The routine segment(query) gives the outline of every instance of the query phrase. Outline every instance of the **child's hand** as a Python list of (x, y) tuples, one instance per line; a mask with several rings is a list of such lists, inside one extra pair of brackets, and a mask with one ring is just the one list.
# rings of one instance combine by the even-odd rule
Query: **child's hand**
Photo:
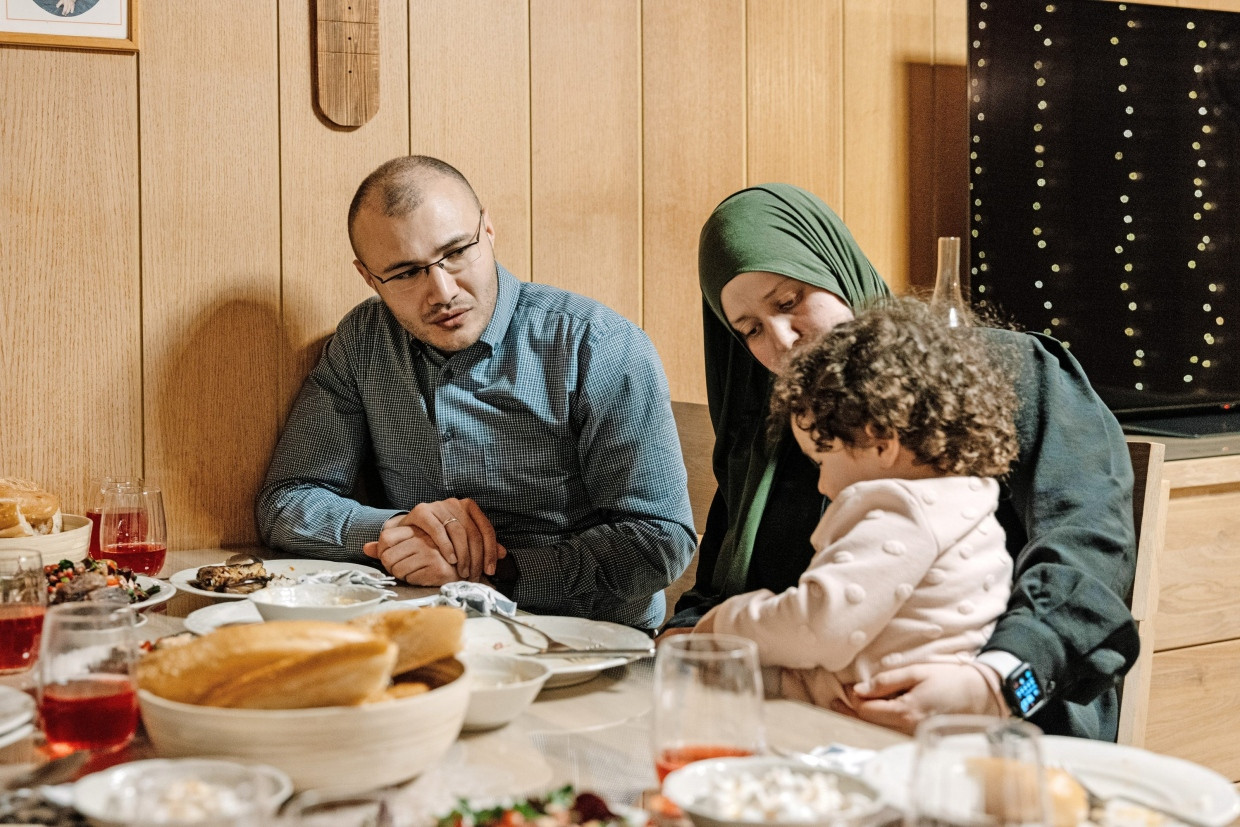
[(910, 734), (922, 720), (932, 715), (949, 713), (1001, 715), (1003, 711), (985, 678), (974, 665), (966, 663), (930, 663), (889, 670), (874, 676), (869, 681), (854, 685), (852, 697), (856, 700), (855, 715), (863, 720)]

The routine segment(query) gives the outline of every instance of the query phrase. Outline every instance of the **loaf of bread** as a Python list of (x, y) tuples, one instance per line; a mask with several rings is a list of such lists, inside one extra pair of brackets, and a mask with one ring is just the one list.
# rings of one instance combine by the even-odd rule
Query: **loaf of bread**
[(62, 528), (62, 518), (59, 499), (30, 481), (12, 478), (0, 478), (0, 537), (8, 538), (59, 533)]
[[(139, 687), (170, 700), (193, 704), (255, 708), (300, 708), (312, 706), (354, 704), (387, 685), (387, 673), (367, 684), (360, 679), (357, 686), (325, 686), (305, 695), (302, 690), (323, 672), (325, 677), (338, 673), (333, 661), (340, 657), (356, 668), (368, 657), (390, 669), (394, 657), (387, 640), (362, 629), (336, 623), (313, 621), (280, 621), (222, 628), (187, 644), (169, 649), (158, 649), (144, 656), (137, 666), (136, 676)], [(247, 687), (253, 694), (247, 698), (231, 689), (237, 686)]]
[(136, 668), (137, 686), (165, 699), (198, 705), (259, 709), (285, 709), (353, 705), (386, 696), (393, 674), (400, 674), (402, 664), (415, 664), (411, 670), (460, 651), (464, 613), (458, 609), (437, 607), (394, 611), (365, 617), (367, 622), (277, 621), (221, 628), (188, 643), (170, 648), (159, 648), (145, 655)]
[(454, 655), (461, 650), (465, 613), (460, 609), (444, 606), (424, 607), (426, 608), (399, 609), (362, 615), (349, 621), (350, 625), (373, 632), (395, 643), (399, 651), (392, 675), (399, 676), (441, 659)]

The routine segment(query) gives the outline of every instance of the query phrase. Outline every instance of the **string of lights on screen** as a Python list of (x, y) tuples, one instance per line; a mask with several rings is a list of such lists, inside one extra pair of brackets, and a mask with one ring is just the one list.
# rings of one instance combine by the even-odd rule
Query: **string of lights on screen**
[(1232, 195), (1240, 181), (1236, 103), (1219, 84), (1240, 46), (1229, 35), (1240, 30), (1240, 15), (1081, 0), (971, 0), (969, 45), (971, 270), (975, 302), (1013, 317), (1023, 327), (1057, 337), (1076, 353), (1092, 377), (1126, 400), (1240, 394), (1240, 361), (1227, 355), (1228, 319), (1240, 294), (1240, 250), (1234, 263), (1229, 255), (1240, 229), (1240, 199)]

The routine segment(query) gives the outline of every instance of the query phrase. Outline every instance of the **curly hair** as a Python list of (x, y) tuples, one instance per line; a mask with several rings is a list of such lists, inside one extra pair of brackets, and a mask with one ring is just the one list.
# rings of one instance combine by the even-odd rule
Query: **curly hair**
[(840, 325), (797, 351), (773, 386), (768, 431), (775, 440), (792, 420), (805, 429), (821, 451), (837, 437), (847, 446), (866, 447), (875, 438), (896, 438), (922, 462), (947, 475), (999, 476), (1007, 472), (1018, 451), (1014, 414), (1017, 402), (1011, 375), (992, 354), (974, 327), (951, 327), (922, 301), (906, 298), (886, 300), (859, 311), (855, 319)]

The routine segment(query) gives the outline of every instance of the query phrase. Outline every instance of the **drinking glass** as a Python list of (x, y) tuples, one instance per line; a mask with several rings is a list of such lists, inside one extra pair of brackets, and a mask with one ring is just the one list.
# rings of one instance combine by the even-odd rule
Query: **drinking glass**
[(138, 481), (105, 484), (102, 491), (99, 559), (107, 558), (136, 573), (155, 577), (163, 566), (166, 554), (166, 529), (161, 489)]
[(45, 611), (47, 587), (39, 551), (25, 549), (8, 551), (0, 555), (0, 675), (16, 674), (29, 669), (37, 658)]
[(763, 691), (756, 644), (746, 638), (716, 634), (694, 634), (671, 637), (660, 644), (655, 661), (652, 737), (655, 765), (660, 785), (669, 772), (695, 761), (719, 757), (749, 756), (764, 750)]
[(94, 477), (90, 480), (89, 494), (85, 516), (93, 522), (88, 552), (91, 559), (103, 559), (100, 540), (100, 534), (103, 514), (110, 505), (113, 489), (133, 489), (140, 490), (144, 481), (139, 477), (110, 476)]
[(1020, 720), (968, 715), (945, 715), (930, 718), (918, 726), (906, 824), (919, 826), (956, 825), (960, 827), (1030, 827), (1049, 823), (1041, 754), (1040, 729)]
[(132, 739), (137, 726), (138, 706), (131, 671), (138, 654), (135, 613), (124, 604), (108, 600), (54, 605), (47, 610), (37, 670), (38, 708), (49, 749), (56, 755), (79, 749), (110, 750), (122, 747)]

